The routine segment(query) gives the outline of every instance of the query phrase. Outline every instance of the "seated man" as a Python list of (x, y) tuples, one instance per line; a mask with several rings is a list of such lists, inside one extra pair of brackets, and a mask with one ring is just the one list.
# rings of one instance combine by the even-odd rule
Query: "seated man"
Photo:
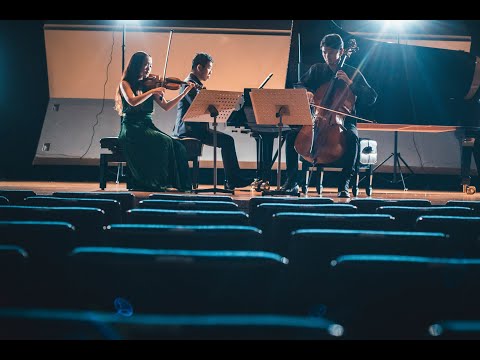
[[(179, 102), (177, 110), (177, 117), (174, 132), (174, 136), (180, 137), (191, 137), (199, 139), (205, 145), (213, 146), (213, 130), (209, 128), (209, 123), (184, 122), (183, 118), (194, 99), (200, 90), (195, 87)], [(226, 180), (225, 187), (228, 190), (232, 190), (250, 185), (254, 179), (244, 178), (241, 176), (233, 137), (227, 134), (217, 131), (217, 145), (221, 150)], [(193, 59), (191, 71), (185, 81), (197, 84), (199, 89), (203, 85), (202, 81), (208, 80), (211, 76), (213, 65), (213, 59), (208, 53), (197, 53)], [(180, 90), (181, 93), (186, 85), (183, 85)]]
[[(325, 63), (319, 63), (312, 65), (308, 71), (302, 77), (297, 87), (302, 87), (307, 89), (307, 93), (310, 103), (314, 102), (315, 94), (320, 87), (335, 78), (345, 83), (346, 87), (352, 91), (356, 101), (353, 105), (352, 116), (356, 114), (355, 104), (356, 102), (368, 105), (373, 105), (377, 98), (377, 94), (373, 88), (368, 84), (360, 70), (346, 64), (340, 69), (339, 64), (345, 51), (342, 38), (337, 34), (328, 34), (320, 41), (320, 47)], [(350, 197), (349, 193), (350, 179), (355, 170), (358, 156), (359, 139), (355, 118), (347, 117), (344, 123), (344, 127), (346, 139), (346, 150), (343, 156), (337, 161), (343, 168), (339, 178), (338, 189), (338, 197), (345, 198)], [(298, 155), (294, 147), (297, 136), (299, 132), (298, 126), (287, 134), (286, 143), (286, 152), (287, 180), (282, 187), (283, 190), (294, 193), (298, 193), (297, 173), (298, 163)]]

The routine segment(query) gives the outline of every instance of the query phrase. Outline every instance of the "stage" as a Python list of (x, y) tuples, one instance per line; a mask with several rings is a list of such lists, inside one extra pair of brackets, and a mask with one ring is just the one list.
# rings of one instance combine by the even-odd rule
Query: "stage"
[[(125, 183), (116, 184), (115, 182), (108, 182), (105, 190), (100, 190), (98, 182), (70, 182), (48, 181), (0, 181), (0, 190), (32, 190), (38, 195), (50, 195), (54, 192), (123, 192), (128, 191)], [(460, 191), (438, 191), (412, 190), (404, 191), (400, 189), (388, 189), (374, 188), (372, 198), (385, 199), (426, 199), (431, 201), (432, 205), (444, 205), (448, 200), (467, 201), (480, 201), (480, 193), (469, 195)], [(234, 194), (230, 195), (239, 206), (240, 209), (248, 209), (248, 202), (253, 197), (262, 196), (262, 192), (257, 192), (252, 189), (246, 187), (244, 188), (236, 189)], [(322, 197), (333, 199), (337, 203), (348, 203), (353, 197), (349, 199), (337, 198), (337, 192), (336, 188), (330, 187), (326, 187), (323, 191)], [(147, 198), (152, 192), (129, 191), (135, 195), (137, 202)], [(314, 187), (310, 187), (307, 197), (318, 197)], [(367, 198), (364, 188), (360, 188), (359, 196), (356, 198)], [(201, 184), (199, 188), (212, 188), (211, 184)], [(182, 193), (174, 191), (167, 191), (171, 194), (182, 194)], [(199, 195), (215, 195), (212, 193), (203, 193)], [(221, 197), (229, 194), (217, 193)], [(301, 197), (306, 196), (301, 193)]]

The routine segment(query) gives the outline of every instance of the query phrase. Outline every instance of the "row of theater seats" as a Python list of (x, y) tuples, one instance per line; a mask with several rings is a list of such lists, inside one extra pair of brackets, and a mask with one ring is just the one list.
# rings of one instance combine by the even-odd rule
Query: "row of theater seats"
[(341, 250), (338, 245), (338, 256), (311, 258), (307, 261), (291, 262), (275, 253), (248, 251), (210, 251), (89, 247), (76, 247), (64, 261), (40, 265), (28, 259), (28, 254), (17, 247), (17, 258), (5, 256), (8, 249), (11, 256), (16, 249), (0, 247), (2, 294), (0, 308), (0, 337), (7, 338), (11, 332), (8, 311), (12, 309), (30, 309), (103, 312), (119, 319), (131, 317), (133, 322), (143, 316), (151, 314), (195, 316), (229, 315), (244, 316), (259, 315), (286, 316), (307, 319), (321, 319), (341, 326), (342, 332), (335, 335), (353, 339), (419, 339), (440, 335), (439, 323), (449, 320), (468, 321), (480, 318), (478, 303), (480, 299), (480, 259), (412, 256), (397, 248), (386, 255), (384, 245), (377, 248), (372, 244), (364, 244), (368, 254), (350, 248)]
[(307, 205), (298, 209), (292, 206), (270, 203), (258, 205), (258, 216), (253, 222), (256, 226), (249, 225), (248, 215), (238, 211), (195, 211), (144, 209), (133, 209), (126, 212), (126, 224), (115, 221), (108, 221), (104, 211), (97, 208), (77, 207), (0, 206), (0, 230), (3, 244), (23, 238), (25, 242), (40, 241), (61, 242), (75, 246), (111, 246), (119, 243), (154, 248), (172, 248), (178, 245), (190, 249), (233, 249), (274, 251), (289, 257), (294, 232), (306, 229), (332, 231), (339, 235), (341, 230), (358, 232), (362, 231), (441, 232), (448, 235), (451, 244), (463, 252), (462, 256), (476, 256), (479, 252), (477, 239), (480, 232), (480, 217), (474, 216), (471, 209), (458, 207), (432, 207), (427, 209), (436, 210), (442, 215), (422, 215), (420, 208), (410, 209), (406, 207), (392, 208), (383, 207), (379, 209), (388, 212), (396, 210), (395, 216), (388, 214), (366, 214), (346, 213), (356, 211), (353, 206), (344, 204), (326, 205)]
[[(372, 238), (382, 238), (410, 234), (421, 237), (423, 233), (437, 232), (445, 235), (445, 255), (450, 256), (473, 257), (480, 256), (480, 247), (478, 241), (480, 233), (480, 217), (438, 216), (423, 216), (419, 218), (413, 231), (400, 231), (395, 229), (395, 219), (389, 215), (375, 214), (371, 215), (353, 214), (305, 214), (292, 212), (275, 214), (268, 229), (264, 230), (249, 225), (188, 225), (166, 224), (111, 224), (103, 227), (102, 223), (92, 223), (90, 218), (82, 214), (84, 223), (74, 220), (66, 221), (63, 212), (72, 217), (79, 215), (79, 209), (60, 208), (42, 211), (50, 216), (62, 215), (63, 219), (54, 218), (43, 221), (31, 215), (21, 220), (0, 218), (0, 245), (19, 245), (34, 253), (42, 252), (66, 254), (75, 246), (116, 246), (154, 248), (178, 248), (192, 250), (241, 250), (272, 251), (290, 258), (294, 249), (302, 244), (300, 239), (310, 237), (312, 245), (325, 238), (335, 241), (342, 237), (355, 239)], [(431, 244), (423, 241), (417, 244), (419, 250), (425, 246), (427, 255)], [(30, 214), (35, 214), (37, 209), (33, 209)], [(97, 210), (86, 209), (87, 213)], [(0, 215), (3, 210), (0, 206)]]
[[(237, 225), (111, 224), (101, 231), (78, 237), (82, 229), (95, 222), (96, 217), (87, 218), (82, 225), (59, 222), (58, 213), (66, 214), (70, 208), (52, 208), (45, 206), (33, 213), (56, 214), (56, 218), (3, 220), (1, 224), (0, 275), (3, 291), (0, 300), (0, 329), (18, 325), (20, 334), (42, 337), (34, 331), (42, 326), (33, 325), (23, 332), (22, 324), (29, 321), (39, 324), (37, 313), (18, 321), (10, 307), (30, 309), (37, 307), (49, 312), (61, 311), (66, 321), (65, 310), (94, 311), (114, 317), (104, 323), (119, 328), (114, 319), (130, 318), (139, 332), (121, 332), (126, 338), (169, 338), (159, 328), (167, 315), (218, 316), (237, 314), (247, 324), (265, 324), (254, 319), (258, 315), (272, 315), (271, 324), (279, 325), (285, 315), (301, 324), (303, 320), (322, 319), (328, 326), (315, 334), (289, 331), (276, 336), (315, 338), (338, 336), (345, 338), (422, 338), (443, 335), (448, 326), (439, 322), (451, 319), (466, 321), (480, 318), (476, 304), (480, 301), (478, 235), (475, 203), (470, 207), (416, 207), (430, 214), (446, 210), (445, 216), (427, 215), (415, 220), (415, 231), (394, 231), (396, 217), (411, 216), (409, 207), (401, 207), (397, 215), (359, 213), (355, 205), (335, 204), (329, 199), (323, 199), (324, 204), (274, 203), (282, 200), (265, 198), (266, 202), (251, 208), (257, 227), (248, 226), (249, 222)], [(120, 216), (134, 213), (171, 211), (181, 217), (182, 210), (137, 209), (140, 204), (133, 202), (121, 208)], [(261, 331), (242, 332), (229, 323), (233, 338), (268, 337)], [(142, 317), (152, 313), (156, 329), (153, 333), (141, 329)], [(213, 339), (229, 333), (220, 327), (212, 330)], [(212, 211), (216, 216), (240, 213), (234, 210)], [(188, 332), (176, 332), (179, 338), (202, 337)], [(198, 219), (206, 210), (190, 211), (192, 219)], [(4, 219), (6, 208), (16, 209), (14, 204), (1, 207), (0, 219)], [(77, 207), (67, 220), (77, 220)], [(164, 213), (155, 217), (157, 221), (169, 217)], [(432, 221), (430, 229), (418, 227)], [(449, 231), (433, 232), (441, 226)], [(86, 209), (105, 214), (104, 210)], [(106, 225), (105, 218), (97, 226)], [(3, 331), (0, 337), (9, 338)]]

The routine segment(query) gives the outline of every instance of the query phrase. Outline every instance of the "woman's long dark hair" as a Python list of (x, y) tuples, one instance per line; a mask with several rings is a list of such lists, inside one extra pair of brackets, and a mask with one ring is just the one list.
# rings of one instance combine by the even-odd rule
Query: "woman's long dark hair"
[(114, 109), (120, 114), (118, 115), (123, 115), (123, 111), (122, 96), (120, 88), (120, 83), (124, 80), (128, 82), (134, 91), (139, 87), (139, 75), (142, 71), (144, 67), (146, 59), (152, 56), (142, 51), (137, 51), (139, 52), (134, 53), (131, 58), (127, 67), (124, 71), (119, 84), (116, 91), (115, 98), (115, 104)]

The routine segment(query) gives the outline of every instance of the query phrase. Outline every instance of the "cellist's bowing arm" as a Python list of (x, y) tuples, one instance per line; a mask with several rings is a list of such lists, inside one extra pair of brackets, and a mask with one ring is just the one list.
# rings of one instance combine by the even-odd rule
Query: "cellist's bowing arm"
[[(351, 80), (343, 70), (339, 70), (337, 73), (337, 77), (342, 80), (345, 81), (353, 93), (353, 94), (357, 96), (357, 101), (362, 104), (370, 106), (375, 103), (378, 95), (375, 91), (367, 82), (363, 75), (359, 71), (355, 71), (352, 76)], [(342, 72), (345, 76), (341, 75)]]

